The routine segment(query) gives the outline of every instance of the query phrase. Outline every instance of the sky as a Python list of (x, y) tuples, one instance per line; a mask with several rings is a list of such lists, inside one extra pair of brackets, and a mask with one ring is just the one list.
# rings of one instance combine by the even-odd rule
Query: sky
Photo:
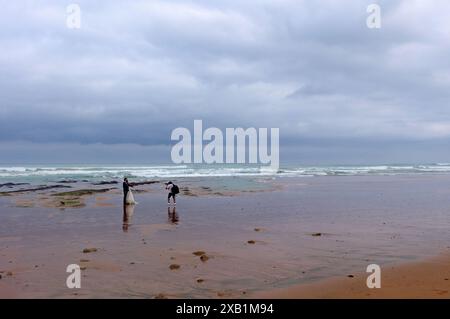
[[(145, 1), (76, 1), (81, 11), (80, 28), (67, 28), (69, 1), (0, 1), (0, 163), (145, 163), (170, 161), (171, 131), (178, 127), (193, 128), (194, 119), (202, 119), (205, 127), (280, 128), (280, 161), (310, 164), (450, 162), (450, 2), (445, 0), (405, 0), (389, 1), (311, 0)], [(375, 2), (381, 7), (381, 28), (367, 28), (367, 6)]]

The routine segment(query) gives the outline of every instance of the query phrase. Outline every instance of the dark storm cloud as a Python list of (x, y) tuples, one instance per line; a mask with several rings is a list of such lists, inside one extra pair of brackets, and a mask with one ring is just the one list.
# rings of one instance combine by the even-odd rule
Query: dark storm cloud
[(450, 137), (450, 89), (450, 44), (449, 21), (450, 4), (446, 1), (379, 1), (382, 11), (382, 28), (375, 30), (366, 28), (366, 7), (373, 1), (160, 1), (106, 2), (78, 1), (82, 11), (81, 29), (66, 29), (66, 3), (62, 1), (26, 1), (4, 3), (0, 11), (0, 140), (4, 142), (19, 141), (41, 143), (86, 143), (159, 145), (169, 143), (170, 131), (179, 126), (192, 126), (193, 119), (203, 119), (206, 125), (222, 127), (252, 126), (261, 127), (280, 127), (283, 140), (300, 142), (304, 138), (322, 139), (341, 138), (376, 139), (408, 140)]

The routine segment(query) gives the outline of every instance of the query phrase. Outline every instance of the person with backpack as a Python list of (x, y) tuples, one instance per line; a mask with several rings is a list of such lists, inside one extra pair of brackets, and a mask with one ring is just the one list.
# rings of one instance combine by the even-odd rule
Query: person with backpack
[(170, 205), (170, 199), (172, 196), (173, 200), (175, 206), (176, 204), (176, 194), (180, 193), (179, 192), (179, 187), (171, 182), (170, 180), (166, 185), (166, 189), (169, 190), (168, 199), (168, 205)]

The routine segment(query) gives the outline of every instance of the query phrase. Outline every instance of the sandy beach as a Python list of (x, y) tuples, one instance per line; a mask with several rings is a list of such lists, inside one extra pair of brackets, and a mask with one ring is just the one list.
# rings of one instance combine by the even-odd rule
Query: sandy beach
[(369, 274), (363, 273), (359, 273), (355, 275), (348, 275), (347, 278), (330, 278), (316, 283), (299, 285), (287, 288), (257, 293), (250, 297), (257, 298), (284, 299), (387, 299), (397, 299), (401, 298), (412, 299), (446, 299), (450, 298), (450, 255), (448, 252), (441, 256), (427, 260), (394, 266), (393, 265), (387, 266), (382, 269), (382, 287), (369, 289), (367, 286), (366, 281)]
[[(251, 297), (290, 298), (449, 298), (449, 270), (450, 236), (449, 232), (450, 176), (432, 174), (393, 176), (334, 176), (291, 178), (256, 177), (202, 178), (176, 179), (181, 191), (176, 208), (168, 207), (162, 181), (145, 181), (136, 187), (135, 195), (138, 205), (123, 210), (120, 185), (112, 181), (97, 183), (85, 181), (48, 182), (43, 188), (32, 185), (11, 185), (2, 187), (0, 199), (0, 298), (247, 298)], [(365, 284), (367, 264), (379, 264), (382, 269), (382, 289), (368, 289)], [(68, 264), (78, 264), (82, 271), (81, 289), (67, 289), (66, 284)]]

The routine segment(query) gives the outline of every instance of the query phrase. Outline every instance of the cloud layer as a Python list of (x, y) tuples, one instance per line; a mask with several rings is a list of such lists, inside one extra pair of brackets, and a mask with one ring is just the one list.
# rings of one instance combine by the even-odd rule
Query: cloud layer
[(442, 140), (450, 137), (450, 3), (446, 1), (378, 1), (382, 11), (382, 29), (367, 29), (367, 6), (374, 1), (310, 1), (292, 0), (270, 1), (153, 1), (118, 1), (96, 2), (78, 0), (81, 10), (81, 29), (66, 28), (66, 3), (51, 1), (13, 1), (2, 4), (0, 14), (0, 142), (51, 143), (81, 143), (161, 145), (170, 143), (170, 131), (179, 126), (192, 126), (193, 119), (202, 119), (206, 125), (221, 127), (279, 127), (285, 145), (299, 145), (306, 140), (354, 140), (356, 145), (365, 141), (405, 141)]

